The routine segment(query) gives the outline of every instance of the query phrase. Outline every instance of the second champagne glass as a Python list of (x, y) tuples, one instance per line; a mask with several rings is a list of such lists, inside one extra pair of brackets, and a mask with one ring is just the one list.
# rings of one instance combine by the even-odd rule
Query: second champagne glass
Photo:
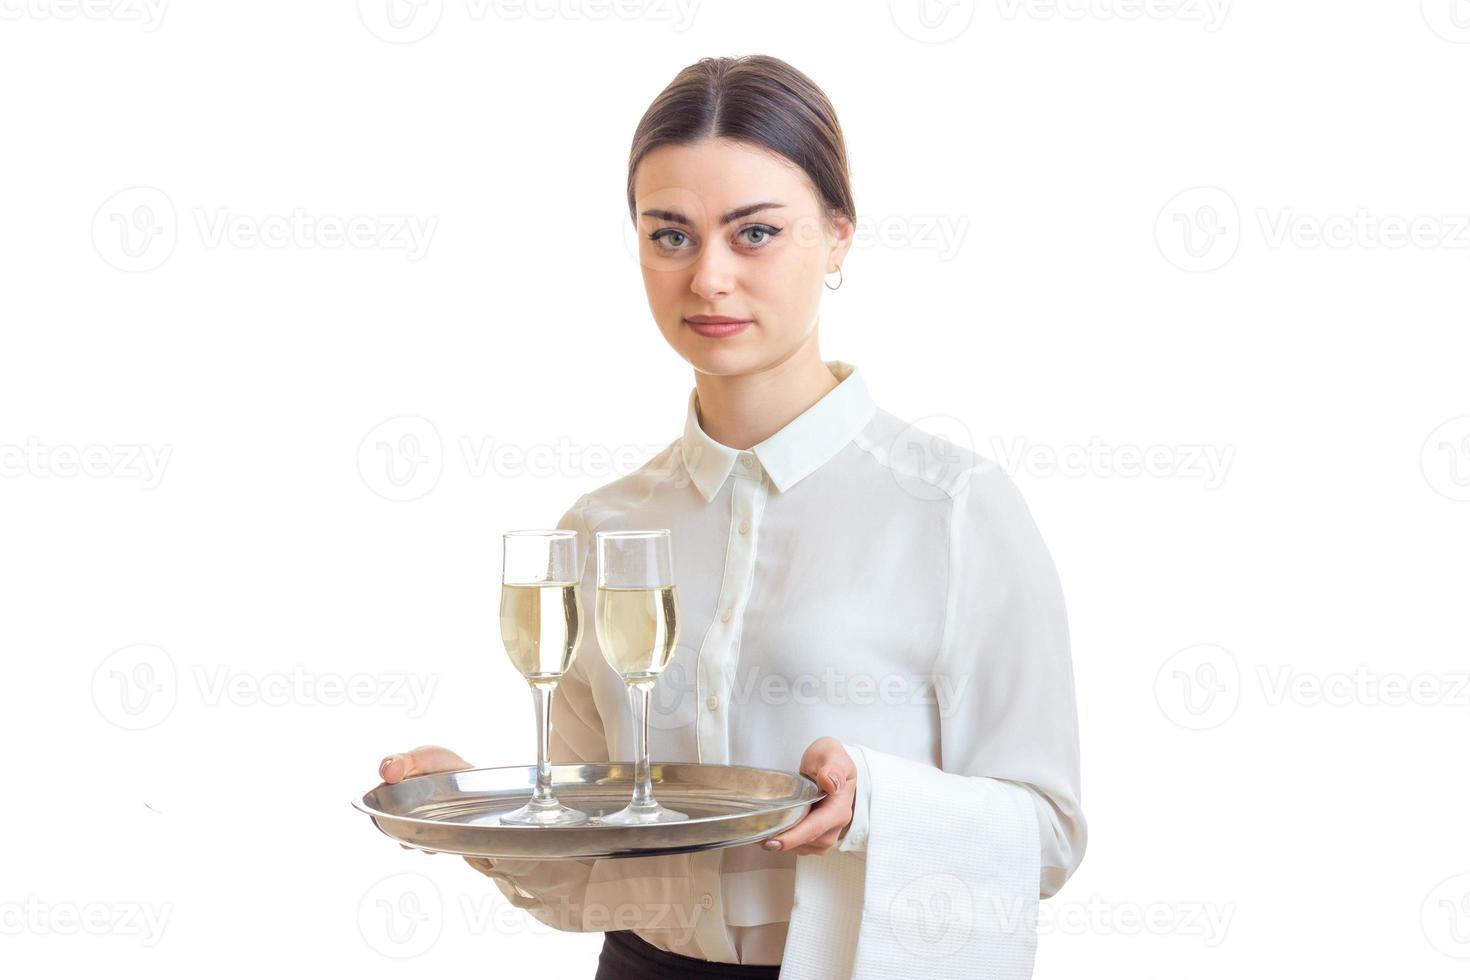
[(673, 654), (678, 638), (677, 600), (672, 570), (671, 531), (665, 530), (597, 532), (598, 581), (595, 620), (598, 641), (608, 662), (626, 683), (634, 720), (636, 762), (632, 800), (625, 808), (601, 818), (602, 825), (643, 824), (687, 820), (687, 814), (662, 807), (653, 797), (648, 744), (648, 714), (651, 689)]
[(551, 704), (557, 682), (570, 667), (582, 636), (581, 606), (577, 595), (581, 565), (577, 559), (577, 532), (569, 530), (510, 531), (504, 535), (504, 556), (500, 614), (502, 640), (511, 660), (530, 685), (536, 708), (538, 757), (535, 789), (528, 804), (500, 816), (501, 824), (544, 826), (567, 826), (587, 823), (587, 814), (559, 803), (552, 791), (548, 746), (551, 728)]

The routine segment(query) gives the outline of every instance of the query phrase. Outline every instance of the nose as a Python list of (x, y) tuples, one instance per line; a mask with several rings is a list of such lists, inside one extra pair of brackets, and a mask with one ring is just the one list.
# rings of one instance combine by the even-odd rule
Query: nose
[(716, 245), (704, 249), (694, 265), (690, 289), (703, 298), (710, 299), (725, 295), (733, 290), (735, 279), (734, 261), (736, 257), (727, 249)]

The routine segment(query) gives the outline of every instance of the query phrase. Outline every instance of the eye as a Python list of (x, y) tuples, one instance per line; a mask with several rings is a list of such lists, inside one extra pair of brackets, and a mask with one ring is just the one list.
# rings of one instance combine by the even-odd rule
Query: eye
[(746, 239), (747, 243), (756, 248), (764, 247), (775, 237), (780, 234), (782, 230), (768, 225), (752, 225), (740, 230), (741, 236), (750, 235), (761, 236), (754, 239)]
[[(676, 229), (665, 228), (656, 231), (648, 236), (651, 241), (655, 242), (658, 247), (667, 251), (679, 250), (684, 242), (688, 240), (688, 235)], [(678, 239), (672, 243), (667, 239)]]

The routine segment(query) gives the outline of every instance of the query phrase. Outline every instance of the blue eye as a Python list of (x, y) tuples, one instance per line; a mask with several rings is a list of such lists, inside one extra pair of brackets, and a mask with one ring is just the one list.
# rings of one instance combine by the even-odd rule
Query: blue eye
[(665, 242), (666, 236), (676, 236), (682, 240), (687, 240), (688, 236), (684, 233), (676, 229), (661, 229), (647, 236), (660, 247), (669, 250), (676, 250), (681, 246), (677, 245), (671, 246)]
[(764, 236), (761, 241), (751, 241), (750, 244), (757, 248), (764, 247), (768, 242), (781, 233), (782, 229), (775, 228), (768, 225), (753, 225), (741, 230), (740, 234), (754, 233)]

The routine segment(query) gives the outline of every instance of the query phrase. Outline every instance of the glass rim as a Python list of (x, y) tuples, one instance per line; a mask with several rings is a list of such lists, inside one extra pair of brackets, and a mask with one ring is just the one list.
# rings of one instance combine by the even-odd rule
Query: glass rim
[(537, 537), (556, 538), (575, 537), (577, 532), (569, 529), (523, 529), (510, 531), (502, 533), (504, 538), (519, 537)]

